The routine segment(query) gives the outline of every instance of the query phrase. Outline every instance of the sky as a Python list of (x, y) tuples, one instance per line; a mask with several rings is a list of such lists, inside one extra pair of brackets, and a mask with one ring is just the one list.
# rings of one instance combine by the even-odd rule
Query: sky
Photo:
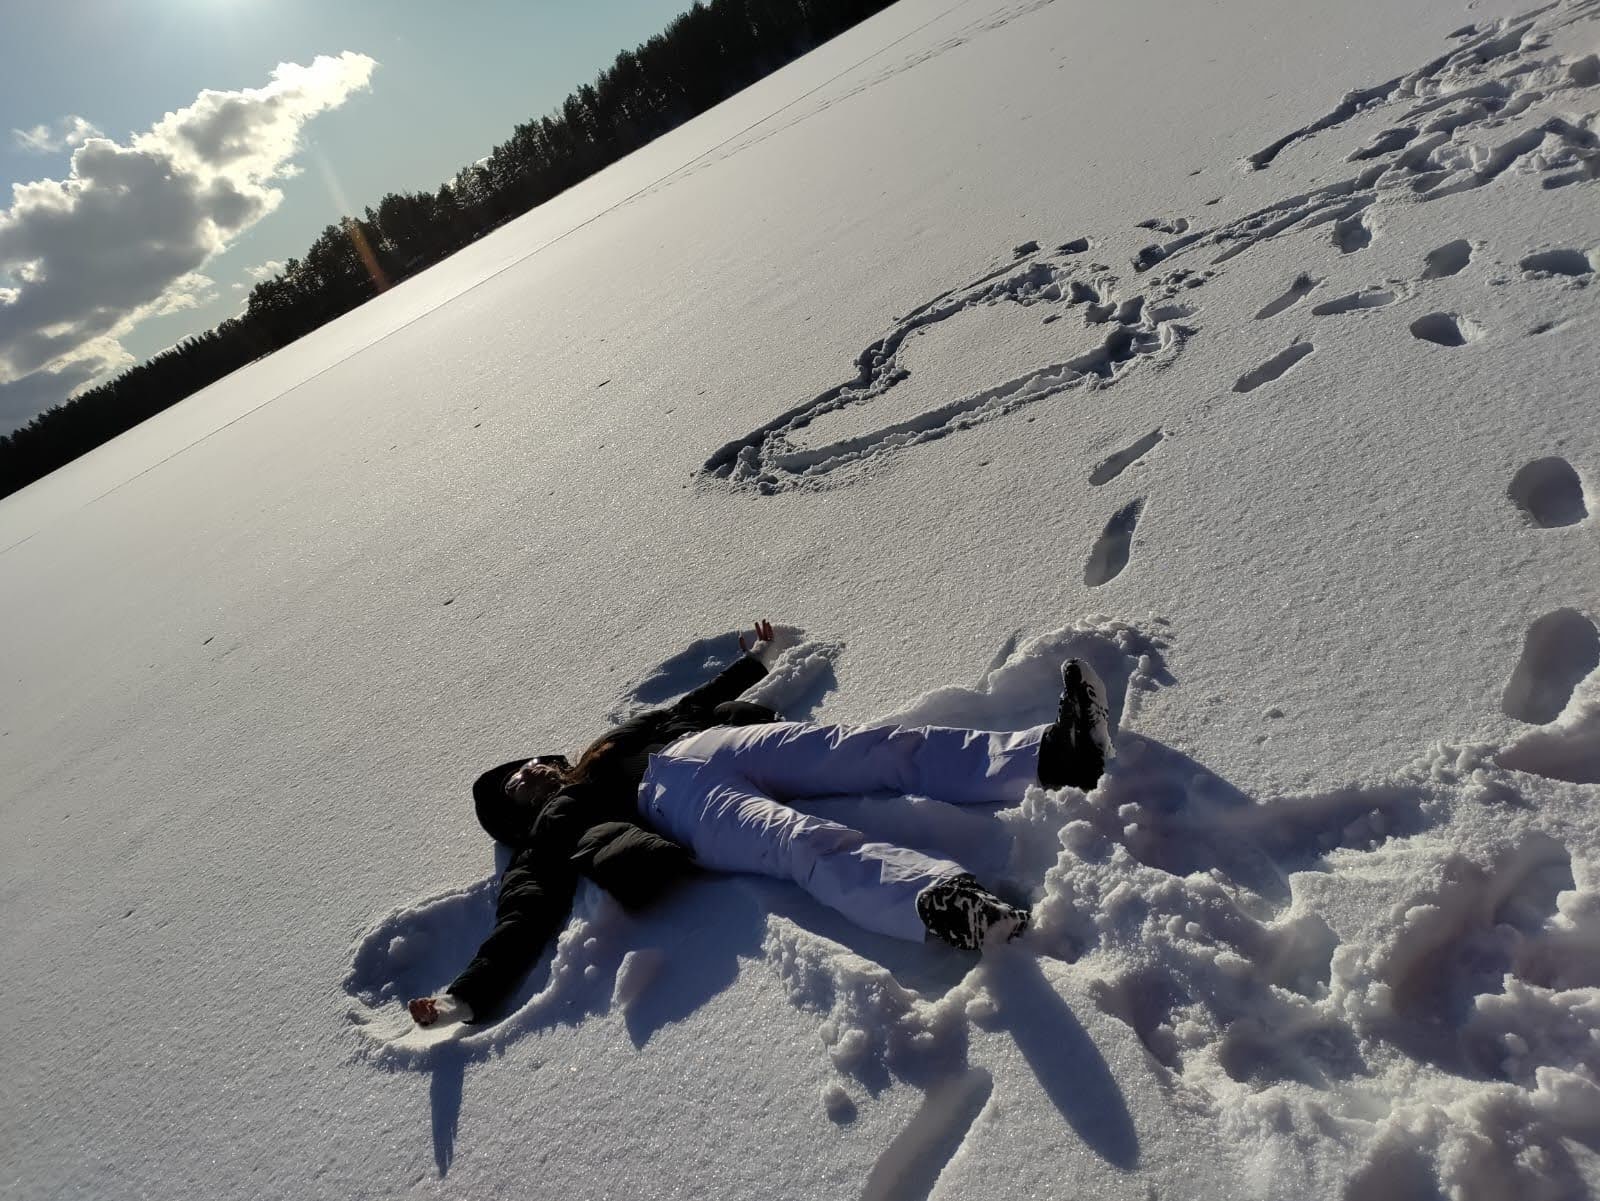
[(434, 188), (508, 136), (516, 123), (546, 113), (615, 57), (665, 27), (689, 0), (610, 0), (603, 6), (544, 0), (485, 0), (469, 7), (397, 0), (60, 0), (9, 7), (0, 52), (0, 432), (240, 310), (252, 284), (306, 249), (327, 224), (394, 191)]

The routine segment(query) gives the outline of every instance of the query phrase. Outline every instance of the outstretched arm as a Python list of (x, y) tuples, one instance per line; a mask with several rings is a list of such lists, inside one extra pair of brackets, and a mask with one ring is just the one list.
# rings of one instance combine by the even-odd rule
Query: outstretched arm
[(710, 681), (685, 695), (674, 707), (685, 710), (710, 710), (721, 704), (732, 701), (764, 677), (780, 653), (798, 642), (800, 631), (792, 627), (775, 626), (765, 620), (754, 623), (753, 635), (739, 634), (739, 643), (742, 655)]
[(543, 861), (527, 854), (519, 855), (503, 878), (497, 903), (496, 925), (465, 970), (449, 986), (444, 997), (412, 999), (407, 1008), (418, 1025), (428, 1026), (439, 1020), (476, 1020), (495, 1013), (521, 981), (549, 940), (557, 934), (568, 918), (576, 885), (576, 873), (568, 863)]

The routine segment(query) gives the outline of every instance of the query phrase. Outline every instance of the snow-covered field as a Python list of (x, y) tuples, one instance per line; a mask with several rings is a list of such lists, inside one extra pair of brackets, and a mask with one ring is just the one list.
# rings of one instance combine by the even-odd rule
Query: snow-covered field
[[(1367, 0), (1322, 5), (907, 1), (448, 262), (1, 504), (0, 923), (0, 1189), (7, 1197), (624, 1197), (1569, 1198), (1600, 1192), (1600, 207), (1600, 4)], [(923, 800), (830, 802), (875, 831), (951, 853), (1034, 906), (1035, 931), (985, 960), (857, 932), (788, 886), (706, 878), (639, 918), (590, 889), (504, 1022), (442, 1039), (407, 1036), (399, 999), (446, 983), (489, 919), (495, 864), (466, 792), (475, 770), (523, 751), (577, 749), (610, 717), (685, 689), (759, 615), (808, 631), (763, 690), (793, 716), (1021, 727), (1050, 712), (1062, 656), (1092, 658), (1115, 691), (1120, 759), (1094, 794), (1034, 792), (1019, 808), (957, 811)]]

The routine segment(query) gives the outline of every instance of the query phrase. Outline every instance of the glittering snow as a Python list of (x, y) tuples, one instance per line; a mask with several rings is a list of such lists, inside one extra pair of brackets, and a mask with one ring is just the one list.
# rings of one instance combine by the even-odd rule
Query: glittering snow
[[(1600, 4), (1418, 1), (1140, 6), (907, 0), (467, 251), (0, 504), (0, 613), (9, 631), (0, 706), (0, 998), (13, 1021), (0, 1058), (6, 1196), (855, 1197), (1578, 1198), (1600, 1191), (1600, 421), (1600, 58)], [(842, 821), (950, 855), (1034, 911), (1028, 937), (980, 957), (866, 934), (780, 883), (705, 877), (637, 915), (590, 886), (500, 1022), (417, 1031), (400, 1003), (447, 983), (491, 920), (497, 864), (466, 794), (475, 770), (521, 752), (577, 749), (608, 720), (682, 692), (733, 652), (732, 630), (765, 615), (806, 629), (759, 694), (795, 718), (1021, 727), (1049, 717), (1063, 656), (1087, 657), (1108, 682), (1119, 755), (1099, 787), (962, 810), (914, 797), (818, 801)]]

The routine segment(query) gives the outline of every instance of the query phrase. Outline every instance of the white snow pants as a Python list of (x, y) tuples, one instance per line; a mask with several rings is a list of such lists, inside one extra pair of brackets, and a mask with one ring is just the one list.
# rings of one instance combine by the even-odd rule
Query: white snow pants
[(1037, 779), (1038, 747), (1046, 726), (1006, 733), (935, 727), (853, 727), (782, 723), (714, 728), (679, 740), (651, 757), (639, 794), (639, 810), (651, 825), (690, 850), (699, 864), (712, 870), (753, 873), (795, 881), (811, 895), (869, 930), (921, 942), (926, 931), (916, 911), (916, 897), (928, 885), (965, 871), (960, 865), (916, 850), (868, 840), (863, 833), (833, 821), (798, 812), (782, 801), (879, 793), (912, 794), (955, 804), (1018, 801)]

